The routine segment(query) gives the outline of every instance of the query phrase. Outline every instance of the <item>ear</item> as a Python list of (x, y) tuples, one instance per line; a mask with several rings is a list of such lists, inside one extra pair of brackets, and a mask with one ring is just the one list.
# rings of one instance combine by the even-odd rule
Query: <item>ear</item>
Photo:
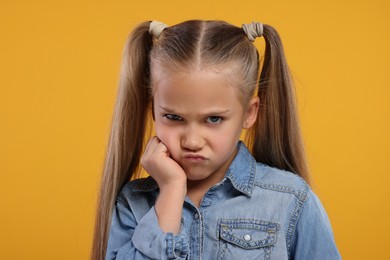
[(259, 97), (257, 96), (253, 97), (252, 97), (248, 105), (247, 109), (245, 113), (245, 119), (244, 117), (243, 127), (244, 129), (248, 129), (252, 127), (256, 121), (257, 119), (260, 102)]

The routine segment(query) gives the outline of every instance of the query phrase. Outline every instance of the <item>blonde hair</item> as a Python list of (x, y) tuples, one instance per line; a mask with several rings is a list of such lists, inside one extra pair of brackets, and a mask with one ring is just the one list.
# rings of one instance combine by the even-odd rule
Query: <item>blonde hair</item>
[(151, 72), (155, 65), (189, 71), (200, 66), (211, 66), (231, 65), (232, 74), (239, 75), (242, 82), (239, 90), (246, 103), (255, 93), (260, 97), (260, 106), (257, 123), (246, 135), (246, 142), (256, 160), (274, 167), (290, 171), (309, 181), (309, 177), (296, 109), (293, 86), (278, 33), (270, 25), (264, 25), (263, 34), (266, 45), (262, 67), (260, 72), (260, 58), (258, 51), (242, 29), (222, 21), (209, 21), (191, 20), (166, 28), (157, 41), (149, 33), (150, 22), (141, 23), (129, 35), (124, 48), (117, 98), (112, 121), (112, 126), (106, 154), (96, 216), (91, 259), (102, 260), (105, 256), (112, 214), (118, 192), (130, 179), (139, 178), (141, 169), (139, 163), (151, 121)]

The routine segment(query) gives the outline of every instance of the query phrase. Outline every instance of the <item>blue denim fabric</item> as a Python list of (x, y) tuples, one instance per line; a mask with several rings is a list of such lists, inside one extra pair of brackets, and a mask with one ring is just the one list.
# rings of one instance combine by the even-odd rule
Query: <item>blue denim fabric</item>
[(227, 171), (224, 179), (208, 190), (198, 209), (187, 197), (183, 206), (181, 230), (179, 234), (164, 233), (159, 227), (154, 205), (159, 191), (156, 183), (151, 177), (132, 181), (125, 185), (118, 196), (113, 215), (107, 250), (106, 259), (203, 259), (207, 260), (228, 259), (248, 260), (253, 259), (287, 259), (314, 260), (341, 259), (333, 237), (332, 229), (326, 213), (320, 201), (303, 179), (294, 174), (256, 162), (244, 144), (240, 141), (238, 153)]

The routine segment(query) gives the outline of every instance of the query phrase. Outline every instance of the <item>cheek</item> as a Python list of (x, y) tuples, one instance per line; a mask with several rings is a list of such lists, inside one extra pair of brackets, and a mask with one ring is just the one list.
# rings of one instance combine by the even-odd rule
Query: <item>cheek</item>
[(213, 141), (213, 142), (218, 148), (221, 152), (225, 151), (232, 145), (233, 141), (234, 138), (231, 136), (231, 133), (227, 133), (225, 134), (221, 134), (214, 136)]
[(173, 129), (157, 122), (156, 123), (155, 127), (156, 135), (168, 148), (170, 150), (174, 149), (176, 143), (178, 139), (176, 131)]
[(230, 149), (230, 147), (234, 146), (239, 139), (240, 137), (241, 131), (242, 129), (238, 127), (234, 124), (224, 127), (223, 131), (219, 131), (218, 133), (213, 135), (212, 140), (216, 147), (217, 146), (219, 150), (224, 151), (226, 151)]

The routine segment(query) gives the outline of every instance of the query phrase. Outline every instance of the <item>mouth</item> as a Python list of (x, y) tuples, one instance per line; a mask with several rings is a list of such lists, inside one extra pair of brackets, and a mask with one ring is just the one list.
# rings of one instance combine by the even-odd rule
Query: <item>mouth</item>
[(188, 162), (197, 163), (203, 162), (207, 160), (207, 158), (201, 155), (195, 154), (187, 154), (183, 156), (184, 160)]

